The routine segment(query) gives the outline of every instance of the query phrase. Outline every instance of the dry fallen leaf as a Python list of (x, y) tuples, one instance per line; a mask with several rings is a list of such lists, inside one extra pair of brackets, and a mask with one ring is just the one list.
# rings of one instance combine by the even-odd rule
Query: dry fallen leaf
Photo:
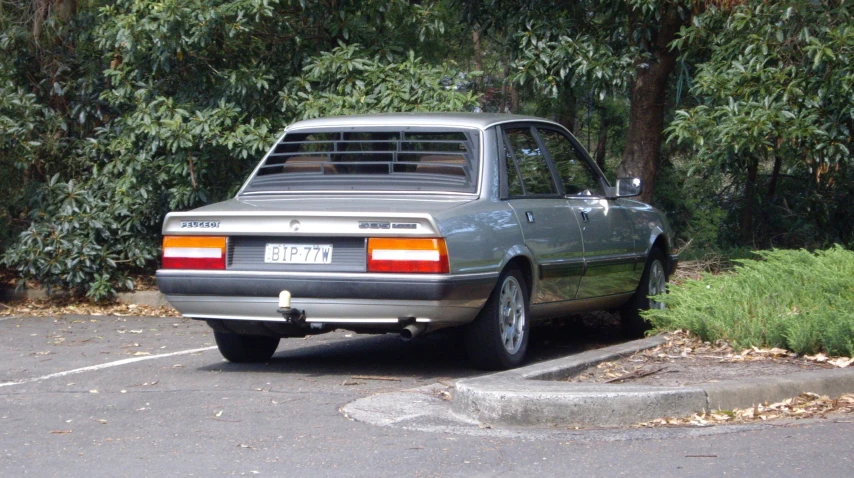
[(829, 360), (826, 362), (840, 368), (845, 368), (853, 364), (854, 364), (854, 358), (842, 357), (837, 358)]
[(0, 316), (24, 316), (57, 317), (68, 314), (98, 316), (142, 316), (165, 317), (179, 317), (180, 315), (176, 310), (170, 307), (152, 307), (140, 305), (132, 305), (117, 303), (92, 303), (83, 298), (58, 297), (48, 299), (26, 300), (12, 302), (5, 304), (5, 308), (0, 309)]
[[(682, 330), (678, 330), (664, 335), (665, 344), (639, 352), (614, 362), (603, 362), (566, 380), (576, 382), (618, 382), (622, 379), (639, 378), (650, 369), (651, 365), (668, 363), (686, 359), (698, 361), (702, 360), (724, 363), (775, 362), (779, 361), (792, 363), (803, 366), (809, 364), (830, 364), (838, 367), (851, 366), (854, 362), (848, 363), (849, 358), (843, 357), (831, 359), (823, 354), (805, 357), (781, 348), (769, 348), (765, 349), (756, 347), (745, 349), (737, 353), (727, 341), (719, 340), (714, 343), (704, 342)], [(664, 368), (663, 372), (671, 371)]]
[(765, 421), (778, 418), (793, 418), (797, 419), (822, 417), (831, 412), (849, 414), (854, 413), (854, 394), (846, 394), (834, 400), (812, 393), (803, 394), (776, 403), (764, 405), (756, 405), (752, 408), (729, 410), (716, 410), (709, 413), (696, 414), (689, 417), (657, 419), (635, 425), (632, 427), (647, 428), (671, 425), (684, 426), (706, 426), (727, 423), (746, 423), (756, 421)]

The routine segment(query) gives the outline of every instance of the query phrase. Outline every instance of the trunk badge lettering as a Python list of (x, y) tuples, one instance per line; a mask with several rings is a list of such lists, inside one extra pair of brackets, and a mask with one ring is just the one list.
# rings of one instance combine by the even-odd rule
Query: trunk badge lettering
[(359, 229), (390, 229), (392, 225), (388, 222), (359, 222)]
[(180, 221), (180, 228), (220, 228), (220, 222), (218, 221)]

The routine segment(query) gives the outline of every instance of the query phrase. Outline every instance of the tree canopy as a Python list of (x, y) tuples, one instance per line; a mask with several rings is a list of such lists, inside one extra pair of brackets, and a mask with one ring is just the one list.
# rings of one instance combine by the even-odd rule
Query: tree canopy
[[(774, 232), (782, 235), (778, 244), (795, 246), (826, 234), (834, 241), (850, 241), (852, 231), (844, 199), (852, 197), (852, 132), (854, 125), (854, 72), (849, 68), (854, 57), (854, 9), (845, 1), (801, 1), (797, 2), (746, 2), (728, 11), (711, 11), (683, 33), (676, 46), (708, 51), (708, 59), (698, 64), (692, 92), (703, 100), (693, 108), (678, 110), (667, 132), (673, 142), (689, 144), (696, 155), (695, 168), (715, 168), (745, 178), (741, 235), (746, 240), (752, 239), (754, 232), (753, 210), (764, 209), (765, 219), (778, 222)], [(778, 195), (780, 182), (787, 179), (796, 183)], [(759, 173), (763, 170), (770, 172), (761, 192)]]
[(739, 246), (818, 246), (833, 242), (854, 244), (853, 221), (846, 205), (851, 198), (852, 50), (854, 39), (851, 4), (843, 0), (707, 0), (461, 1), (345, 0), (6, 0), (0, 4), (0, 137), (0, 238), (4, 264), (24, 277), (102, 298), (130, 285), (127, 274), (152, 270), (157, 264), (160, 223), (168, 210), (185, 210), (229, 197), (286, 124), (307, 117), (383, 111), (495, 111), (536, 114), (557, 120), (576, 134), (608, 176), (639, 176), (645, 181), (645, 198), (669, 213), (682, 240), (718, 250)]

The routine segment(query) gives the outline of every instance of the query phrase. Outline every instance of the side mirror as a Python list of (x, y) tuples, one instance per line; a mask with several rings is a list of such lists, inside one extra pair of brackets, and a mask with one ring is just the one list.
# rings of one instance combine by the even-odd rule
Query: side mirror
[(634, 197), (640, 195), (643, 191), (641, 178), (618, 178), (615, 187), (616, 197)]

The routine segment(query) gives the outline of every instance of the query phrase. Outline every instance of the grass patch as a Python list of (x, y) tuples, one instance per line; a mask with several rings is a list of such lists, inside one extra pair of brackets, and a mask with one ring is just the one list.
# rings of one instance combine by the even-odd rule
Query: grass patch
[(672, 286), (668, 295), (657, 299), (665, 303), (668, 309), (644, 312), (656, 331), (686, 329), (707, 341), (725, 340), (738, 347), (780, 347), (802, 354), (826, 353), (830, 355), (854, 357), (854, 252), (836, 246), (830, 249), (814, 253), (803, 250), (774, 250), (757, 252), (761, 260), (738, 260), (732, 272), (715, 275), (705, 273), (697, 280), (688, 280)]

